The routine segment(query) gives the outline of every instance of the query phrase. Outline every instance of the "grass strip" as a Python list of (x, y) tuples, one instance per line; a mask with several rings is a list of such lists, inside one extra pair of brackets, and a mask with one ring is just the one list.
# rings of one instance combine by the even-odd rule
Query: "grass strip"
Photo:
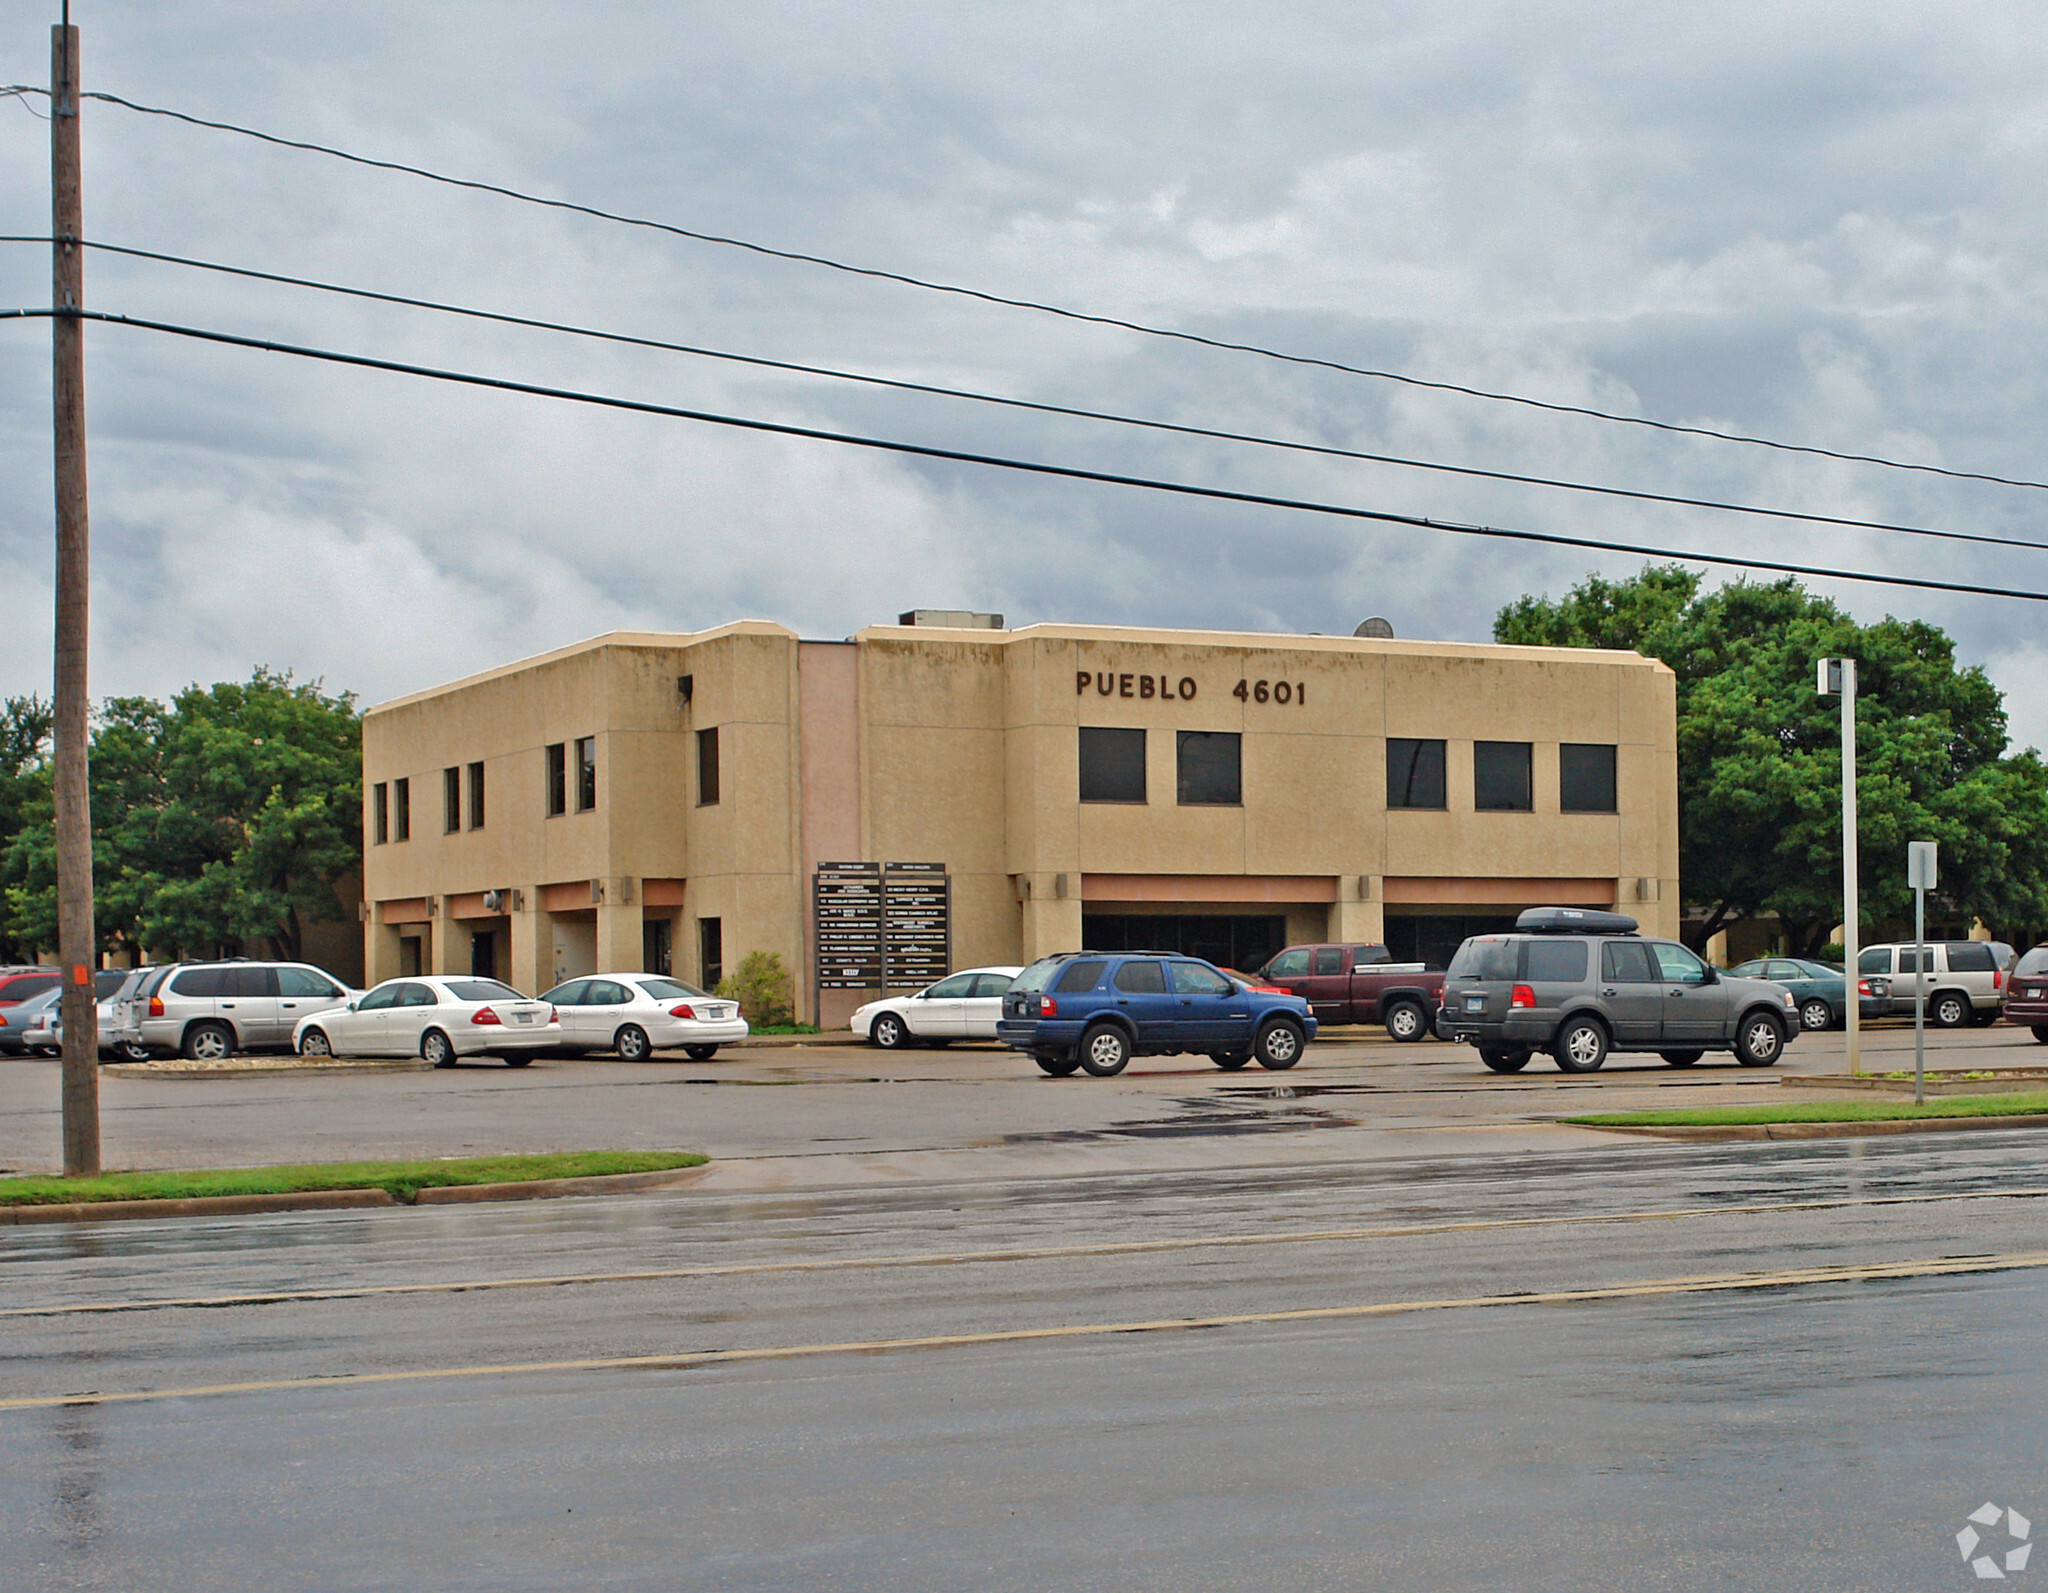
[(37, 1175), (0, 1178), (0, 1206), (39, 1205), (379, 1188), (410, 1205), (423, 1188), (600, 1176), (689, 1168), (704, 1164), (708, 1157), (696, 1153), (587, 1151), (563, 1153), (220, 1169), (113, 1172), (90, 1180)]
[(1709, 1127), (1819, 1122), (1887, 1121), (1932, 1118), (2048, 1114), (2048, 1089), (2002, 1094), (1970, 1095), (1935, 1098), (1918, 1105), (1910, 1101), (1876, 1100), (1810, 1101), (1770, 1104), (1576, 1115), (1561, 1121), (1588, 1126)]

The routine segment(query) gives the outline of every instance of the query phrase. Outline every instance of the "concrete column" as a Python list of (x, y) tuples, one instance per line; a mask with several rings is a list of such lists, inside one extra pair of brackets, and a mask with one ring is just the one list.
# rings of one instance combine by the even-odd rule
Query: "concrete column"
[(442, 977), (465, 977), (470, 971), (469, 937), (466, 926), (448, 917), (444, 900), (441, 912), (426, 926), (429, 942), (426, 948), (427, 971)]
[(1328, 937), (1331, 941), (1376, 944), (1384, 942), (1384, 903), (1378, 899), (1368, 900), (1341, 900), (1330, 905), (1328, 917)]
[(528, 995), (536, 995), (551, 987), (552, 937), (548, 915), (533, 904), (535, 893), (530, 890), (524, 893), (526, 909), (510, 913), (508, 984)]
[(614, 904), (607, 902), (596, 907), (596, 965), (600, 972), (640, 972), (644, 952), (642, 908), (636, 903)]
[(1077, 897), (1057, 898), (1034, 891), (1032, 898), (1022, 904), (1022, 957), (1026, 964), (1048, 954), (1084, 949), (1082, 931), (1082, 904)]
[(366, 988), (399, 975), (400, 927), (373, 922), (365, 925), (365, 972)]

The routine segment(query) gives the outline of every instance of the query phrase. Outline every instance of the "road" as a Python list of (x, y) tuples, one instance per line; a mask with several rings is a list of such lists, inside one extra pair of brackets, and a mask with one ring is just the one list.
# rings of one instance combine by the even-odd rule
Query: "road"
[(40, 1589), (1303, 1589), (1938, 1588), (1974, 1583), (1953, 1536), (1987, 1498), (2048, 1523), (2048, 1168), (2027, 1132), (1715, 1147), (1638, 1143), (1498, 1150), (1412, 1136), (1404, 1156), (1316, 1158), (1334, 1136), (1297, 1131), (1288, 1163), (1231, 1166), (1243, 1139), (1207, 1137), (1213, 1166), (784, 1191), (704, 1189), (628, 1199), (0, 1230), (0, 1587)]

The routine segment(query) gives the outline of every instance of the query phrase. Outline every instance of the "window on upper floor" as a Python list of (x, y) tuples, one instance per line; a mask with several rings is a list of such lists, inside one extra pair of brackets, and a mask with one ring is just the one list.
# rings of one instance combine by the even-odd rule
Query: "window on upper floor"
[(392, 782), (392, 833), (394, 841), (403, 842), (410, 838), (410, 779), (399, 779)]
[(1181, 731), (1177, 733), (1177, 798), (1180, 805), (1241, 805), (1242, 798), (1240, 733)]
[(1560, 807), (1563, 812), (1590, 813), (1612, 813), (1617, 812), (1616, 747), (1610, 744), (1565, 744), (1560, 746)]
[(386, 782), (379, 782), (373, 785), (371, 792), (371, 827), (373, 844), (384, 844), (388, 842), (390, 833), (389, 791)]
[(1142, 728), (1080, 727), (1078, 733), (1078, 756), (1079, 800), (1083, 802), (1146, 803), (1146, 731)]
[(485, 827), (485, 764), (480, 761), (467, 764), (468, 803), (469, 801), (468, 826), (471, 830)]
[(720, 749), (718, 728), (698, 729), (696, 736), (698, 787), (698, 805), (717, 805), (720, 801)]
[(1525, 742), (1478, 741), (1474, 743), (1474, 806), (1481, 811), (1531, 811), (1533, 807), (1532, 769), (1532, 744)]
[(591, 811), (597, 805), (597, 775), (596, 744), (594, 736), (576, 740), (576, 807), (579, 812)]
[(444, 801), (444, 833), (454, 833), (461, 828), (461, 779), (459, 767), (450, 766), (443, 770)]
[(1388, 809), (1444, 809), (1446, 805), (1445, 741), (1437, 739), (1388, 738), (1386, 745), (1386, 805)]
[(558, 816), (567, 812), (567, 782), (566, 743), (556, 743), (545, 746), (547, 816)]

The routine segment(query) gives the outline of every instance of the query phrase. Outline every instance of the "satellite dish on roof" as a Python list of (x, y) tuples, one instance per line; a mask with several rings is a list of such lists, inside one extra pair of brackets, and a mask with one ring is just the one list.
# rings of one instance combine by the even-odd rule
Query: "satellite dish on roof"
[(1391, 623), (1385, 618), (1374, 616), (1364, 620), (1354, 629), (1353, 637), (1377, 639), (1392, 639), (1395, 634)]

